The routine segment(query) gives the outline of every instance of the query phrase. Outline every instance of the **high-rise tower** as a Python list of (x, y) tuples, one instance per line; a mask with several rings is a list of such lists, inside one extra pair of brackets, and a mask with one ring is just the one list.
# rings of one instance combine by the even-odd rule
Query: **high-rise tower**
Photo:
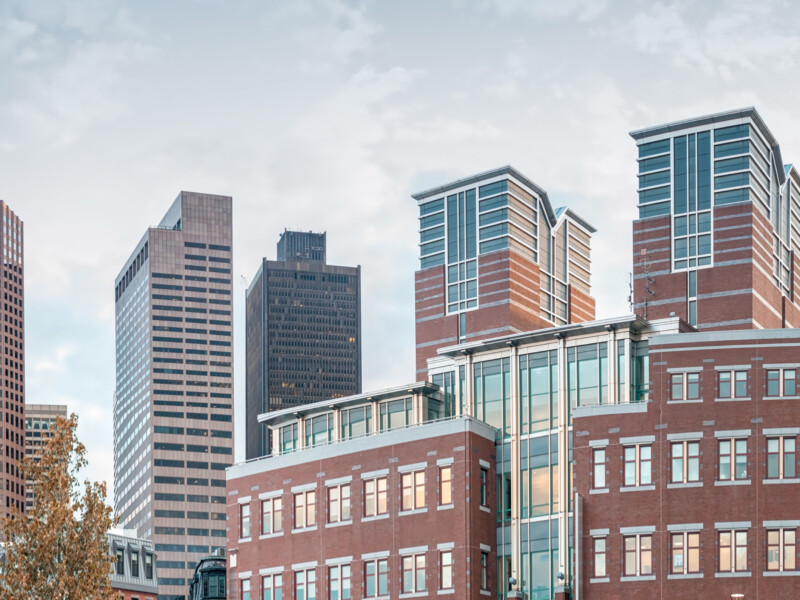
[(701, 330), (800, 327), (800, 283), (797, 276), (800, 245), (800, 174), (794, 166), (783, 164), (779, 144), (753, 107), (631, 131), (638, 147), (638, 217), (633, 226), (634, 302), (636, 313), (650, 320), (676, 315)]
[(117, 381), (114, 408), (114, 457), (115, 513), (121, 517), (121, 525), (154, 542), (159, 562), (159, 598), (165, 600), (184, 599), (195, 561), (218, 547), (225, 547), (225, 469), (233, 463), (233, 393), (231, 283), (232, 202), (230, 197), (187, 192), (181, 192), (157, 227), (148, 228), (115, 281)]
[(590, 294), (590, 243), (594, 228), (568, 208), (553, 209), (546, 192), (512, 167), (508, 166), (469, 177), (413, 195), (419, 206), (420, 268), (415, 277), (416, 359), (417, 378), (424, 378), (428, 359), (436, 356), (436, 348), (515, 333), (592, 320), (595, 315), (595, 300)]
[(23, 223), (4, 201), (0, 200), (3, 222), (0, 244), (2, 248), (2, 278), (3, 290), (2, 313), (4, 331), (2, 339), (3, 367), (2, 388), (2, 407), (5, 432), (3, 437), (5, 449), (0, 455), (0, 460), (6, 464), (0, 470), (0, 499), (0, 511), (7, 516), (14, 506), (24, 511), (25, 494), (24, 483), (18, 466), (25, 453), (24, 418), (25, 414), (24, 341)]
[(248, 459), (269, 454), (271, 448), (266, 427), (257, 421), (258, 415), (270, 411), (360, 393), (362, 385), (360, 299), (360, 267), (333, 266), (326, 263), (326, 233), (284, 231), (278, 243), (278, 261), (264, 259), (246, 293), (246, 455)]
[[(27, 404), (25, 414), (26, 456), (38, 462), (43, 448), (48, 442), (58, 417), (67, 418), (68, 412), (67, 405)], [(35, 496), (35, 484), (31, 481), (26, 481), (26, 511), (32, 509)]]

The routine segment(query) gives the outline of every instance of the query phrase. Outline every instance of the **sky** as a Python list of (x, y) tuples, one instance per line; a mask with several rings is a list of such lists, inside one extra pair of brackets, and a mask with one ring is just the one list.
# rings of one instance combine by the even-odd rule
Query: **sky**
[(800, 154), (799, 78), (800, 15), (789, 2), (770, 0), (680, 2), (577, 0), (435, 0), (149, 1), (52, 1), (0, 0), (0, 195), (25, 222), (26, 401), (66, 405), (80, 416), (79, 436), (88, 448), (88, 477), (113, 484), (112, 406), (115, 384), (113, 280), (147, 227), (157, 224), (180, 190), (231, 195), (234, 215), (234, 319), (236, 460), (244, 460), (244, 292), (262, 257), (275, 258), (275, 245), (283, 228), (327, 231), (329, 263), (361, 266), (364, 390), (413, 381), (413, 274), (417, 264), (417, 211), (411, 193), (509, 163), (546, 190), (554, 206), (568, 205), (598, 229), (592, 241), (592, 283), (599, 318), (629, 313), (627, 280), (631, 265), (631, 222), (636, 213), (635, 145), (627, 132), (646, 126), (755, 105), (780, 143), (787, 163)]

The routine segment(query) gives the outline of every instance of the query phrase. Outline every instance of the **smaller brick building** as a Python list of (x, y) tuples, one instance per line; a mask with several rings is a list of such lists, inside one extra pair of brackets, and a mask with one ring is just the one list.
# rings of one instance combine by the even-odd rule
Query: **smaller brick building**
[(797, 598), (800, 587), (797, 535), (800, 524), (800, 471), (796, 444), (800, 433), (800, 394), (796, 382), (800, 361), (800, 332), (792, 329), (662, 334), (649, 339), (650, 382), (649, 398), (639, 403), (578, 407), (573, 411), (576, 508), (576, 579), (582, 600), (630, 597), (665, 598), (727, 598), (738, 592), (749, 598)]
[(229, 582), (229, 599), (276, 597), (279, 588), (284, 599), (433, 597), (441, 594), (463, 599), (492, 595), (495, 573), (495, 498), (491, 492), (495, 478), (495, 429), (470, 417), (440, 418), (440, 394), (438, 386), (423, 382), (409, 386), (322, 402), (261, 416), (273, 431), (274, 455), (237, 465), (227, 471)]
[(111, 530), (107, 535), (109, 546), (109, 553), (116, 558), (116, 562), (112, 567), (111, 581), (113, 590), (120, 600), (155, 600), (158, 596), (158, 582), (156, 562), (156, 555), (152, 542), (136, 537), (136, 532), (128, 530)]

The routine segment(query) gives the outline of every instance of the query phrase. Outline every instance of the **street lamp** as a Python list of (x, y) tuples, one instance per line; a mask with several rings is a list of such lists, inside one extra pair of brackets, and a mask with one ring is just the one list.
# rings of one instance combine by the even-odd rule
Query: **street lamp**
[(743, 593), (733, 593), (729, 596), (731, 600), (744, 600), (745, 596)]

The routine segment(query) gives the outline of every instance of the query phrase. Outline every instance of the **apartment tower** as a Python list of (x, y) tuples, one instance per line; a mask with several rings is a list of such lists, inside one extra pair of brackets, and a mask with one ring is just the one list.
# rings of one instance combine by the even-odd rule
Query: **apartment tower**
[(2, 313), (4, 330), (2, 343), (4, 363), (2, 382), (5, 431), (5, 450), (0, 456), (5, 464), (5, 468), (0, 468), (0, 493), (5, 497), (0, 503), (0, 509), (3, 515), (9, 515), (13, 507), (24, 510), (25, 494), (24, 483), (18, 466), (25, 453), (24, 420), (25, 413), (24, 344), (23, 223), (4, 201), (0, 201), (3, 220), (2, 234), (0, 240), (3, 255), (2, 268), (3, 296)]
[(286, 231), (281, 235), (277, 248), (278, 261), (263, 260), (246, 294), (246, 455), (248, 459), (270, 454), (269, 430), (257, 420), (259, 414), (327, 399), (360, 394), (362, 384), (360, 298), (360, 267), (330, 266), (326, 261), (326, 233)]
[(800, 173), (792, 164), (784, 165), (778, 143), (755, 108), (747, 108), (631, 131), (638, 147), (638, 199), (639, 219), (634, 222), (633, 235), (635, 312), (648, 320), (677, 315), (700, 330), (800, 327), (800, 281), (797, 276), (800, 245)]
[[(42, 449), (47, 443), (52, 434), (52, 430), (58, 417), (67, 418), (67, 405), (27, 404), (25, 414), (25, 452), (27, 457), (38, 461), (41, 455)], [(26, 481), (26, 511), (32, 508), (35, 494), (33, 481)]]
[(590, 243), (594, 228), (568, 208), (562, 207), (554, 210), (545, 191), (511, 166), (507, 166), (459, 180), (413, 195), (419, 206), (420, 270), (415, 273), (416, 375), (423, 378), (428, 369), (427, 360), (435, 356), (439, 347), (591, 320), (595, 317), (595, 303), (590, 286)]
[(138, 536), (152, 541), (159, 560), (159, 599), (168, 600), (184, 599), (196, 560), (225, 545), (225, 469), (233, 463), (233, 393), (231, 283), (232, 202), (230, 197), (182, 191), (159, 224), (147, 230), (115, 280), (117, 384), (114, 405), (114, 457), (115, 513), (121, 517), (120, 527), (136, 530)]

